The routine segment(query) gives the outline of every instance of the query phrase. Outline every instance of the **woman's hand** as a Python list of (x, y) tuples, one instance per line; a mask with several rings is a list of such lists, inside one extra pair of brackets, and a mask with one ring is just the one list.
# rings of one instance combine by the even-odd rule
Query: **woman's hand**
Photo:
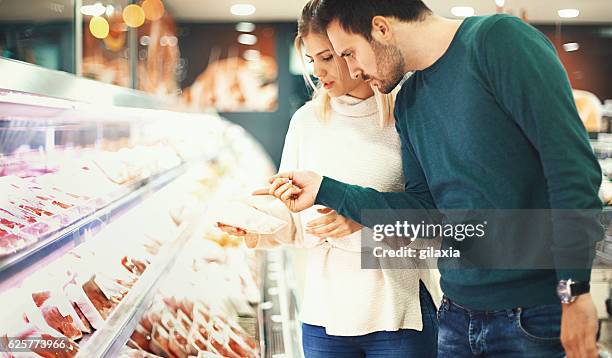
[(295, 171), (291, 172), (279, 173), (269, 179), (269, 187), (257, 190), (252, 195), (271, 195), (282, 201), (291, 212), (299, 212), (311, 207), (315, 204), (315, 200), (323, 179), (319, 174), (309, 171)]
[(341, 238), (349, 235), (362, 229), (362, 225), (355, 222), (338, 214), (333, 210), (328, 208), (316, 209), (319, 213), (324, 214), (323, 216), (307, 223), (306, 228), (306, 233), (322, 238)]

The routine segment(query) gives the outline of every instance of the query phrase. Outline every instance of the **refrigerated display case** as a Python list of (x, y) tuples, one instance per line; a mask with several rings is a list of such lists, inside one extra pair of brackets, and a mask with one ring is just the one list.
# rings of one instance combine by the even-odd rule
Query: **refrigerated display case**
[[(268, 302), (270, 290), (267, 254), (245, 250), (240, 240), (222, 233), (207, 216), (208, 209), (217, 203), (248, 194), (249, 190), (262, 184), (276, 170), (260, 146), (241, 128), (211, 114), (192, 114), (161, 110), (116, 107), (107, 103), (90, 103), (7, 89), (0, 90), (0, 270), (0, 356), (87, 357), (161, 357), (216, 356), (241, 357), (273, 356), (266, 348), (272, 338), (266, 335), (266, 322), (272, 322), (265, 311), (286, 304)], [(288, 321), (287, 310), (283, 307), (281, 320)], [(295, 355), (278, 351), (274, 354)]]

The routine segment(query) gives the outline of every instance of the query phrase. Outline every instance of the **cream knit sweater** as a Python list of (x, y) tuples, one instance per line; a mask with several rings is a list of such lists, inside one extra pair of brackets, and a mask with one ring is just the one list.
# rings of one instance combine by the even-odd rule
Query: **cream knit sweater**
[[(419, 298), (419, 279), (424, 280), (437, 306), (442, 298), (434, 270), (405, 269), (391, 270), (371, 270), (361, 269), (360, 245), (360, 232), (338, 239), (321, 240), (305, 233), (303, 227), (311, 220), (322, 215), (312, 208), (297, 214), (290, 213), (279, 200), (252, 202), (257, 208), (291, 223), (285, 229), (275, 235), (260, 236), (254, 248), (270, 248), (283, 244), (301, 247), (307, 250), (304, 296), (299, 317), (303, 323), (325, 327), (328, 334), (342, 336), (356, 336), (378, 331), (395, 331), (399, 329), (422, 330), (422, 323)], [(311, 170), (347, 183), (375, 188), (380, 191), (402, 191), (404, 186), (398, 134), (393, 126), (380, 128), (375, 97), (364, 100), (344, 96), (331, 101), (332, 111), (329, 119), (324, 121), (317, 117), (312, 103), (308, 103), (298, 110), (293, 117), (285, 141), (280, 171), (293, 170)]]

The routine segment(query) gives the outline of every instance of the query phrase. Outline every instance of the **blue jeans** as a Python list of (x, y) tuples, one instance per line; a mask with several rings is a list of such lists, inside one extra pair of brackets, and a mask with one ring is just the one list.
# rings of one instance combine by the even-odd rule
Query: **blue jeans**
[(420, 288), (420, 300), (423, 324), (423, 330), (419, 331), (407, 329), (392, 332), (386, 331), (375, 332), (360, 336), (332, 336), (327, 334), (324, 327), (315, 326), (306, 324), (302, 324), (302, 339), (305, 358), (360, 358), (364, 357), (393, 358), (436, 358), (437, 331), (436, 308), (430, 295), (421, 281)]
[(438, 358), (482, 357), (545, 358), (566, 357), (560, 339), (561, 304), (546, 305), (495, 311), (476, 311), (465, 308), (445, 297), (438, 312), (439, 325), (438, 348)]

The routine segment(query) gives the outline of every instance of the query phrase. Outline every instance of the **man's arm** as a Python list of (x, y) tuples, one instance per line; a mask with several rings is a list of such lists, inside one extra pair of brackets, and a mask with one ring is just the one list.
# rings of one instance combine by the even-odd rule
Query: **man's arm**
[[(502, 18), (489, 31), (481, 47), (484, 51), (482, 66), (485, 77), (500, 104), (508, 111), (537, 151), (544, 171), (552, 213), (553, 252), (558, 280), (570, 279), (588, 282), (595, 251), (595, 243), (603, 237), (603, 229), (599, 221), (601, 203), (597, 194), (601, 179), (601, 170), (593, 154), (583, 125), (578, 115), (567, 76), (551, 43), (541, 33), (517, 18)], [(564, 304), (561, 325), (561, 341), (568, 357), (598, 357), (595, 339), (597, 328), (597, 313), (590, 294), (580, 295), (572, 304)]]
[(589, 280), (591, 266), (595, 251), (595, 243), (603, 237), (603, 229), (599, 221), (601, 202), (598, 197), (598, 191), (601, 180), (601, 170), (589, 144), (586, 132), (577, 112), (567, 75), (552, 45), (544, 35), (518, 18), (506, 17), (494, 24), (483, 40), (484, 56), (480, 56), (484, 75), (501, 105), (507, 110), (539, 154), (547, 184), (553, 225), (553, 251), (559, 279)]
[[(401, 153), (405, 183), (405, 192), (380, 192), (374, 189), (343, 183), (327, 177), (323, 178), (320, 188), (316, 196), (316, 203), (333, 209), (340, 214), (364, 225), (362, 215), (362, 210), (384, 210), (389, 216), (390, 221), (396, 221), (400, 215), (394, 215), (396, 210), (430, 210), (435, 209), (435, 204), (426, 181), (423, 170), (406, 135), (402, 133), (401, 125), (395, 124), (401, 139)], [(403, 216), (402, 220), (407, 219)]]

